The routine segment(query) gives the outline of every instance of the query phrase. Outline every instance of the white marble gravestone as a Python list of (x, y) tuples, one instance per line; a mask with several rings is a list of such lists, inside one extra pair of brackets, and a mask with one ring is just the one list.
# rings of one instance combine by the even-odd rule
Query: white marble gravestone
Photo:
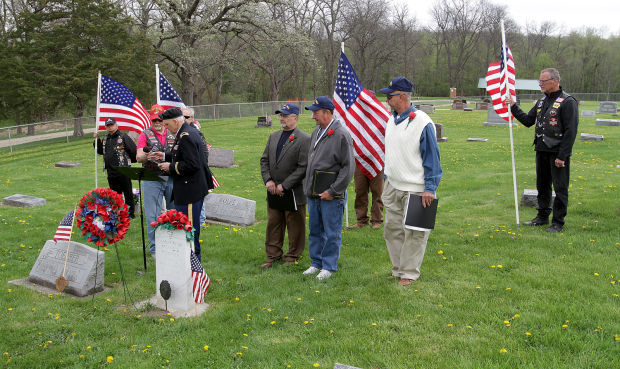
[[(155, 236), (157, 248), (156, 261), (156, 287), (157, 293), (156, 298), (163, 306), (163, 299), (160, 294), (159, 288), (162, 280), (167, 280), (171, 288), (171, 295), (167, 303), (168, 311), (177, 315), (183, 315), (194, 310), (195, 304), (192, 295), (192, 284), (190, 255), (191, 251), (190, 247), (190, 243), (186, 238), (185, 231), (181, 230), (170, 230), (159, 228), (155, 231)], [(162, 307), (158, 302), (157, 306)]]
[(581, 133), (580, 136), (580, 140), (583, 141), (603, 141), (605, 136), (601, 135), (586, 133)]
[(595, 117), (595, 111), (591, 110), (582, 110), (581, 113), (581, 117)]
[(617, 111), (618, 107), (616, 102), (601, 102), (599, 107), (598, 112), (602, 114), (608, 114), (617, 115)]
[(15, 195), (8, 196), (4, 198), (2, 204), (6, 206), (23, 207), (27, 207), (42, 206), (46, 204), (46, 199), (26, 195), (18, 194), (13, 194)]
[(249, 226), (255, 224), (255, 219), (256, 201), (228, 194), (219, 194), (211, 193), (205, 198), (204, 205), (205, 215), (207, 220), (216, 221), (231, 224), (235, 224), (243, 226)]
[(616, 119), (596, 119), (596, 123), (594, 123), (598, 126), (620, 126), (620, 120)]
[(28, 278), (29, 281), (46, 287), (55, 288), (56, 283), (56, 279), (62, 276), (65, 265), (65, 258), (67, 261), (65, 276), (69, 283), (65, 288), (64, 292), (83, 297), (104, 290), (104, 276), (105, 254), (104, 252), (77, 242), (71, 242), (67, 250), (67, 241), (60, 241), (57, 243), (51, 240), (47, 240), (32, 269)]

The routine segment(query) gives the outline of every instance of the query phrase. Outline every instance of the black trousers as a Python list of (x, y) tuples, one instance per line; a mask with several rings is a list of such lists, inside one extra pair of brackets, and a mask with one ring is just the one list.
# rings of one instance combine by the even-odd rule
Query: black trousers
[(568, 199), (568, 193), (570, 170), (570, 157), (565, 162), (565, 166), (560, 168), (555, 166), (555, 161), (558, 153), (537, 151), (536, 154), (536, 177), (537, 187), (538, 215), (543, 218), (548, 218), (551, 212), (552, 185), (556, 195), (553, 205), (553, 212), (552, 223), (558, 224), (564, 226), (564, 219), (567, 213)]
[(120, 194), (124, 194), (125, 202), (128, 207), (129, 215), (134, 217), (135, 213), (135, 204), (131, 180), (127, 177), (121, 174), (116, 174), (112, 175), (108, 174), (108, 181), (110, 188)]

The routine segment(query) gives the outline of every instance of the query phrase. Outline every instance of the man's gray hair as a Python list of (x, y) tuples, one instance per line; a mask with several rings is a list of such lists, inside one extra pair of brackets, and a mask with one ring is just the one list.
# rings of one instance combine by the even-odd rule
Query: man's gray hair
[(551, 79), (557, 79), (559, 83), (561, 79), (560, 74), (558, 70), (554, 68), (545, 68), (547, 69), (543, 69), (541, 73), (548, 72)]
[(185, 120), (184, 116), (180, 116), (175, 118), (174, 117), (175, 121), (177, 121), (179, 123), (184, 123), (185, 121)]
[(194, 117), (195, 113), (195, 110), (191, 107), (185, 107), (184, 110), (186, 110), (190, 112), (190, 116), (193, 117)]

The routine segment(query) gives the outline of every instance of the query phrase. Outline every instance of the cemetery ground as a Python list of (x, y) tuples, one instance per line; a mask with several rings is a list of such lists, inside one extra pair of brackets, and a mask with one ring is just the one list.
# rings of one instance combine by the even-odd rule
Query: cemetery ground
[[(45, 241), (52, 238), (59, 221), (94, 184), (94, 160), (91, 139), (35, 143), (0, 152), (0, 194), (2, 198), (16, 193), (47, 198), (46, 206), (31, 208), (0, 207), (0, 318), (2, 322), (1, 361), (3, 367), (30, 368), (68, 367), (171, 368), (332, 368), (336, 362), (363, 368), (607, 368), (620, 367), (620, 234), (619, 157), (620, 127), (595, 126), (595, 118), (580, 118), (579, 133), (603, 134), (605, 141), (587, 142), (576, 140), (571, 161), (570, 200), (564, 233), (548, 234), (541, 228), (516, 227), (508, 127), (482, 127), (487, 111), (437, 111), (430, 116), (442, 126), (449, 141), (439, 143), (444, 173), (438, 194), (440, 201), (436, 227), (429, 239), (420, 280), (404, 288), (388, 277), (391, 267), (381, 229), (344, 230), (339, 271), (325, 282), (300, 273), (310, 265), (307, 248), (298, 264), (262, 270), (258, 266), (265, 261), (264, 242), (266, 219), (265, 189), (260, 176), (259, 161), (269, 134), (276, 129), (254, 128), (257, 118), (231, 119), (203, 122), (203, 131), (214, 148), (235, 149), (235, 168), (213, 170), (222, 186), (215, 191), (257, 200), (256, 225), (249, 227), (210, 225), (202, 232), (203, 264), (213, 283), (205, 298), (211, 308), (199, 318), (179, 318), (136, 309), (130, 304), (150, 298), (155, 293), (155, 260), (148, 258), (148, 271), (143, 275), (140, 229), (137, 216), (124, 240), (117, 244), (130, 296), (124, 297), (119, 266), (113, 246), (106, 252), (105, 285), (111, 288), (91, 298), (77, 299), (59, 293), (43, 294), (6, 282), (27, 277)], [(533, 130), (520, 125), (514, 130), (518, 191), (535, 188)], [(355, 223), (353, 183), (349, 187), (349, 222)], [(315, 124), (306, 113), (300, 119), (300, 127), (309, 133)], [(520, 207), (521, 222), (535, 217), (535, 209)], [(82, 162), (77, 168), (53, 168), (57, 161)], [(104, 172), (99, 172), (99, 187), (108, 186)], [(488, 138), (489, 142), (467, 142), (468, 137)], [(598, 103), (584, 103), (580, 108), (595, 110)], [(85, 243), (75, 228), (72, 240)]]

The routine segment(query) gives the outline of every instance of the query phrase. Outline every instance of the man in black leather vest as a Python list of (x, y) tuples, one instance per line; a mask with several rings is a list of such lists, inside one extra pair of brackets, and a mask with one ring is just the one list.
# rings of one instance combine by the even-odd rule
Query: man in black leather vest
[(524, 112), (511, 100), (511, 111), (515, 118), (525, 126), (529, 127), (535, 124), (535, 138), (533, 143), (536, 153), (536, 162), (538, 213), (534, 219), (523, 224), (530, 226), (540, 226), (549, 224), (548, 218), (551, 212), (552, 186), (556, 193), (556, 197), (553, 203), (553, 214), (551, 226), (547, 228), (547, 232), (562, 232), (564, 225), (564, 219), (567, 212), (570, 165), (570, 158), (578, 126), (578, 102), (561, 89), (559, 72), (553, 68), (548, 68), (541, 71), (539, 84), (544, 96), (539, 99), (528, 113)]

